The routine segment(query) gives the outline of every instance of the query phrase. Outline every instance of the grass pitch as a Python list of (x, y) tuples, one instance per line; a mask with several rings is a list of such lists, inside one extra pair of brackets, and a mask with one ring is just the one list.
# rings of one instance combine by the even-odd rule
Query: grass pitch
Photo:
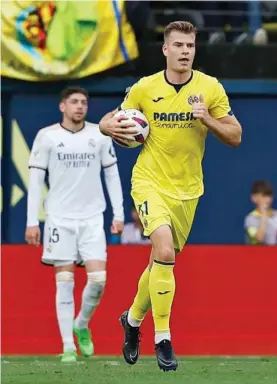
[(187, 357), (178, 359), (179, 366), (177, 372), (164, 372), (159, 370), (155, 358), (151, 357), (142, 357), (135, 366), (128, 366), (120, 357), (94, 357), (90, 359), (80, 358), (76, 364), (61, 364), (58, 357), (38, 356), (23, 357), (17, 356), (2, 356), (2, 384), (9, 384), (122, 384), (160, 384), (164, 383), (171, 384), (277, 384), (277, 358), (249, 358), (203, 357), (195, 358)]

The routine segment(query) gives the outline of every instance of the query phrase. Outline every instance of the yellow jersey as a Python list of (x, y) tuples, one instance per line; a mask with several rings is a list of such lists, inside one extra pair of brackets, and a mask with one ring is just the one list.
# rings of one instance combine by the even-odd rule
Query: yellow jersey
[(140, 110), (147, 117), (150, 127), (150, 133), (140, 153), (132, 172), (132, 188), (151, 187), (170, 197), (181, 200), (193, 199), (202, 195), (204, 191), (203, 183), (202, 164), (205, 147), (205, 141), (207, 134), (207, 128), (200, 120), (193, 117), (192, 110), (193, 102), (198, 101), (201, 93), (204, 97), (204, 101), (212, 117), (219, 119), (232, 113), (229, 104), (228, 98), (222, 85), (215, 78), (198, 71), (193, 71), (190, 79), (185, 84), (173, 85), (167, 79), (165, 70), (141, 79), (132, 86), (121, 105), (121, 109), (131, 108)]

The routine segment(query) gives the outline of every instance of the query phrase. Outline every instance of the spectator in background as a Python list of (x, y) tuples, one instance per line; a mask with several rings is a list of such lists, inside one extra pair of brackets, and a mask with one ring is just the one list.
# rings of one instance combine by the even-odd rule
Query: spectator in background
[(132, 27), (134, 31), (136, 38), (137, 41), (140, 41), (145, 35), (147, 31), (147, 27), (149, 22), (151, 19), (151, 11), (149, 3), (149, 1), (125, 1), (125, 4), (126, 12), (128, 20)]
[(143, 233), (143, 227), (136, 209), (134, 205), (131, 212), (131, 214), (133, 221), (125, 224), (123, 232), (121, 236), (117, 235), (112, 235), (110, 239), (110, 244), (142, 244), (146, 245), (151, 243), (149, 238), (144, 236)]
[(253, 42), (255, 44), (266, 44), (268, 39), (266, 31), (262, 28), (260, 4), (259, 2), (244, 1), (210, 1), (200, 2), (202, 6), (202, 10), (205, 12), (205, 26), (214, 30), (209, 37), (209, 43), (212, 44), (217, 43), (232, 42), (236, 44), (240, 44)]
[(251, 201), (256, 205), (256, 209), (247, 216), (245, 220), (246, 242), (248, 244), (256, 245), (260, 244), (273, 245), (277, 244), (277, 211), (272, 208), (273, 201), (274, 197), (273, 186), (269, 182), (264, 180), (260, 180), (253, 183), (251, 195)]

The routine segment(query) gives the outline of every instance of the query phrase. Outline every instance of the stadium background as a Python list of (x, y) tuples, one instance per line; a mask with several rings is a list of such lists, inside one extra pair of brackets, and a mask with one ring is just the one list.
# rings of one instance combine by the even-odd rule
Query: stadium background
[[(243, 126), (242, 145), (236, 149), (225, 147), (210, 135), (207, 140), (204, 170), (206, 192), (201, 201), (189, 241), (191, 245), (178, 266), (179, 282), (177, 295), (187, 298), (177, 301), (172, 315), (178, 341), (178, 353), (203, 354), (272, 354), (277, 353), (277, 289), (275, 275), (271, 273), (277, 268), (277, 249), (273, 247), (244, 247), (243, 218), (252, 208), (249, 198), (251, 183), (257, 179), (269, 179), (277, 191), (276, 117), (277, 95), (277, 57), (276, 32), (268, 28), (269, 42), (263, 45), (257, 45), (248, 41), (244, 44), (224, 43), (209, 45), (207, 39), (208, 27), (200, 29), (195, 67), (219, 78), (230, 97), (232, 109)], [(60, 119), (57, 102), (59, 92), (65, 85), (76, 84), (86, 87), (90, 93), (88, 120), (96, 123), (106, 113), (118, 105), (124, 96), (125, 89), (134, 83), (138, 77), (163, 69), (164, 61), (160, 51), (161, 43), (161, 24), (167, 23), (165, 8), (171, 8), (171, 19), (186, 18), (196, 20), (184, 5), (193, 2), (180, 2), (178, 7), (170, 6), (169, 2), (150, 2), (150, 8), (158, 21), (148, 28), (148, 35), (135, 24), (129, 9), (129, 18), (138, 39), (139, 58), (129, 61), (125, 54), (120, 65), (78, 80), (62, 78), (28, 82), (24, 79), (2, 76), (2, 240), (3, 246), (2, 265), (2, 327), (3, 353), (57, 353), (60, 345), (54, 311), (54, 281), (51, 272), (42, 267), (39, 262), (40, 251), (13, 244), (24, 244), (28, 174), (27, 162), (32, 142), (38, 129)], [(107, 293), (92, 323), (99, 346), (99, 353), (120, 353), (119, 332), (116, 315), (129, 304), (136, 287), (135, 283), (146, 261), (148, 248), (111, 247)], [(131, 170), (139, 150), (128, 150), (116, 147), (124, 193), (126, 221), (130, 220), (131, 200), (129, 195)], [(254, 31), (250, 29), (262, 22), (260, 10), (251, 10), (251, 2), (245, 2), (249, 36)], [(188, 314), (185, 332), (177, 320), (183, 310)], [(109, 203), (106, 213), (105, 229), (108, 238), (111, 212)], [(106, 328), (113, 328), (112, 334), (105, 335), (101, 334), (101, 326), (107, 317)], [(36, 294), (37, 290), (44, 293), (44, 307), (40, 307)], [(120, 302), (112, 295), (113, 283), (120, 294)], [(144, 352), (151, 353), (151, 339), (149, 335)], [(78, 291), (84, 280), (82, 272), (78, 271)], [(24, 296), (19, 304), (16, 299), (19, 289)], [(115, 277), (116, 272), (122, 274), (121, 286)], [(150, 9), (141, 8), (139, 14), (144, 15)], [(126, 294), (125, 287), (129, 278), (130, 291)], [(115, 49), (122, 49), (121, 36)], [(132, 272), (127, 279), (125, 271), (132, 267)], [(10, 272), (17, 283), (11, 285)], [(45, 327), (37, 327), (38, 321), (42, 321)], [(37, 342), (40, 337), (44, 340), (44, 346)], [(118, 258), (123, 268), (118, 271)], [(209, 296), (202, 295), (208, 289)], [(10, 305), (14, 297), (15, 307)], [(34, 334), (25, 330), (35, 330)], [(146, 327), (151, 328), (149, 320)], [(198, 284), (193, 283), (194, 276)]]
[[(257, 179), (270, 179), (277, 190), (276, 152), (277, 132), (274, 128), (276, 111), (276, 96), (267, 93), (267, 82), (261, 91), (254, 85), (251, 93), (243, 94), (230, 80), (223, 82), (230, 96), (232, 109), (243, 126), (243, 140), (241, 146), (236, 149), (228, 148), (209, 135), (206, 147), (206, 155), (203, 161), (206, 193), (201, 199), (189, 242), (195, 244), (244, 244), (244, 217), (252, 208), (249, 196), (252, 182)], [(13, 95), (10, 100), (4, 134), (4, 140), (9, 141), (12, 148), (7, 161), (3, 175), (2, 184), (7, 194), (3, 199), (11, 199), (10, 203), (4, 201), (6, 224), (3, 228), (5, 242), (14, 243), (24, 243), (24, 233), (26, 221), (26, 206), (28, 174), (27, 162), (31, 146), (38, 129), (60, 120), (57, 95), (30, 95), (22, 93)], [(139, 150), (127, 150), (116, 146), (119, 163), (119, 169), (123, 185), (126, 218), (129, 222), (131, 208), (130, 185), (131, 169), (137, 157)], [(122, 85), (120, 97), (106, 94), (95, 96), (92, 91), (89, 106), (88, 121), (98, 122), (104, 114), (118, 106), (122, 100), (125, 89)], [(111, 219), (111, 209), (109, 204), (106, 214), (106, 232), (108, 238)], [(111, 85), (109, 82), (103, 90), (108, 91)], [(248, 86), (241, 81), (239, 85), (244, 88)]]

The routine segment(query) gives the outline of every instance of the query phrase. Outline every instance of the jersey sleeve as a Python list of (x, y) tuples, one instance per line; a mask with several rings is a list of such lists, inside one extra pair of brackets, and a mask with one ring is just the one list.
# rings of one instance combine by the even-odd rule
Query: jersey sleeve
[(210, 106), (209, 107), (209, 112), (212, 117), (216, 119), (219, 119), (224, 117), (228, 115), (232, 115), (233, 113), (231, 110), (228, 98), (224, 89), (222, 85), (217, 81), (214, 87), (214, 90), (212, 102)]
[(120, 107), (120, 109), (135, 109), (140, 110), (141, 108), (142, 90), (141, 83), (140, 81), (136, 83), (129, 89), (129, 90), (126, 95), (125, 98)]
[(43, 130), (39, 131), (34, 141), (31, 152), (29, 162), (29, 168), (37, 168), (45, 170), (47, 170), (49, 162), (50, 152), (51, 143), (49, 139)]
[(109, 137), (104, 137), (102, 145), (100, 154), (101, 158), (101, 164), (103, 168), (109, 167), (116, 163), (117, 163), (117, 159), (114, 147), (112, 141), (113, 140)]

